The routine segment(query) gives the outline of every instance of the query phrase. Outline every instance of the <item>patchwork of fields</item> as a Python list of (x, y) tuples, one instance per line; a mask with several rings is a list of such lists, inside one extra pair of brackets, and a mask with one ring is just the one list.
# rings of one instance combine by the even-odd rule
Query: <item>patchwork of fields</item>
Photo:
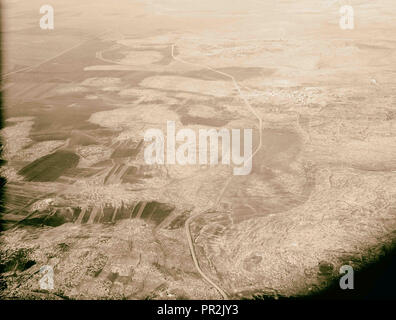
[[(28, 5), (9, 0), (4, 3), (4, 53), (2, 89), (5, 126), (1, 132), (4, 145), (2, 156), (7, 161), (0, 171), (7, 180), (6, 209), (2, 217), (0, 295), (5, 298), (50, 299), (206, 299), (292, 296), (307, 295), (327, 287), (337, 276), (340, 265), (351, 264), (357, 269), (378, 258), (394, 241), (396, 221), (396, 26), (392, 12), (396, 7), (392, 1), (353, 1), (356, 12), (356, 29), (347, 31), (339, 29), (337, 4), (326, 6), (315, 0), (291, 1), (120, 1), (119, 7), (108, 5), (106, 1), (54, 1), (55, 30), (42, 31), (38, 24), (40, 2), (33, 0)], [(166, 132), (167, 121), (174, 121), (177, 129), (253, 129), (252, 172), (245, 176), (233, 176), (232, 166), (221, 164), (213, 165), (146, 164), (144, 157), (146, 130), (154, 128)], [(38, 269), (44, 265), (54, 266), (55, 288), (49, 291), (40, 290)]]

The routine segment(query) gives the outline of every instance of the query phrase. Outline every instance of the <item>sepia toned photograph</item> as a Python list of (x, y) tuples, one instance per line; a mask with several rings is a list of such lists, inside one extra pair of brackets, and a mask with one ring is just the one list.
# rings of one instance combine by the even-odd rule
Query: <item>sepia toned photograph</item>
[[(183, 317), (220, 315), (227, 320), (239, 315), (238, 300), (357, 299), (396, 299), (396, 0), (1, 0), (1, 138), (0, 300), (167, 300), (154, 310), (156, 315), (177, 315)], [(180, 300), (215, 301), (216, 308), (203, 304), (199, 310), (175, 303)], [(222, 304), (222, 299), (236, 303)]]

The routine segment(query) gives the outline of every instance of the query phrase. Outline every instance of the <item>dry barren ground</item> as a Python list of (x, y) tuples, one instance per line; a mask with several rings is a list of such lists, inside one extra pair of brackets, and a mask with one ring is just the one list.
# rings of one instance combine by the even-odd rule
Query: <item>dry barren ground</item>
[[(5, 127), (2, 131), (5, 163), (1, 172), (7, 179), (6, 210), (2, 216), (0, 288), (2, 298), (53, 299), (205, 299), (308, 295), (326, 287), (339, 276), (339, 267), (347, 263), (357, 269), (377, 259), (394, 243), (396, 220), (396, 24), (394, 18), (396, 7), (393, 0), (350, 1), (355, 11), (355, 29), (341, 30), (338, 21), (341, 2), (305, 0), (301, 1), (224, 1), (120, 1), (117, 7), (102, 1), (52, 1), (55, 12), (55, 30), (43, 31), (38, 26), (40, 2), (4, 1), (4, 42), (3, 83)], [(144, 160), (144, 131), (155, 127), (166, 132), (167, 121), (174, 121), (177, 129), (253, 129), (253, 166), (250, 175), (234, 177), (231, 165), (148, 165)], [(54, 268), (54, 290), (40, 289), (41, 268), (44, 264)]]

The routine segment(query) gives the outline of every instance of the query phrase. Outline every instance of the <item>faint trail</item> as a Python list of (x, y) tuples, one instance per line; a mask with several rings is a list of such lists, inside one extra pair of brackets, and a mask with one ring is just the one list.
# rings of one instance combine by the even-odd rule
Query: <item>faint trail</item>
[(107, 59), (103, 57), (103, 53), (106, 52), (114, 50), (118, 47), (118, 45), (114, 45), (110, 47), (110, 48), (96, 52), (96, 58), (104, 62), (109, 63), (120, 65), (123, 65), (128, 66), (132, 64), (127, 64), (115, 61), (116, 60)]
[(224, 300), (228, 300), (228, 296), (226, 292), (222, 289), (207, 276), (205, 274), (201, 269), (199, 265), (199, 263), (196, 256), (194, 247), (190, 231), (190, 222), (191, 222), (193, 218), (194, 218), (201, 213), (199, 213), (191, 216), (186, 220), (185, 225), (185, 230), (186, 232), (191, 254), (193, 259), (193, 261), (197, 270), (204, 279), (210, 284), (220, 293)]
[(90, 40), (85, 40), (81, 42), (80, 42), (77, 44), (65, 50), (64, 50), (56, 55), (38, 63), (31, 66), (26, 67), (13, 71), (7, 73), (2, 75), (2, 78), (5, 78), (13, 74), (23, 72), (28, 72), (36, 68), (40, 67), (40, 66), (53, 60), (74, 49), (80, 46)]
[(242, 92), (240, 87), (237, 82), (233, 76), (229, 74), (212, 68), (212, 67), (196, 63), (189, 62), (179, 58), (174, 55), (174, 50), (175, 44), (172, 44), (171, 51), (172, 58), (177, 61), (182, 63), (200, 67), (206, 69), (207, 69), (228, 78), (232, 80), (234, 86), (238, 92), (239, 95), (249, 109), (255, 116), (258, 120), (259, 124), (259, 144), (256, 149), (248, 160), (251, 158), (258, 152), (262, 145), (262, 120), (258, 113), (256, 111), (251, 105), (248, 100)]
[[(31, 66), (29, 66), (16, 70), (0, 75), (2, 79), (6, 78), (11, 75), (14, 74), (22, 72), (29, 72), (39, 67), (44, 64), (49, 62), (69, 52), (78, 47), (91, 40), (90, 38), (82, 41), (73, 46), (66, 49), (57, 54), (38, 63)], [(101, 33), (95, 36), (94, 38), (102, 36), (112, 31), (113, 30), (108, 30), (106, 31)]]
[[(250, 160), (260, 149), (262, 145), (262, 119), (256, 111), (251, 105), (248, 100), (244, 95), (241, 90), (241, 89), (236, 80), (233, 76), (229, 74), (212, 68), (212, 67), (196, 63), (189, 62), (175, 56), (174, 51), (175, 44), (172, 44), (171, 51), (172, 58), (176, 61), (186, 64), (197, 66), (201, 68), (207, 69), (223, 76), (231, 80), (239, 95), (249, 109), (258, 120), (259, 136), (259, 144), (256, 149), (248, 160)], [(195, 264), (196, 268), (202, 277), (215, 288), (217, 289), (224, 299), (228, 299), (228, 294), (215, 283), (204, 273), (200, 267), (198, 260), (196, 256), (193, 242), (190, 229), (190, 224), (192, 220), (202, 213), (200, 212), (192, 215), (186, 220), (185, 225), (185, 230), (194, 264)], [(226, 182), (219, 195), (216, 201), (215, 206), (219, 203), (232, 178), (232, 174), (231, 176), (227, 178)]]

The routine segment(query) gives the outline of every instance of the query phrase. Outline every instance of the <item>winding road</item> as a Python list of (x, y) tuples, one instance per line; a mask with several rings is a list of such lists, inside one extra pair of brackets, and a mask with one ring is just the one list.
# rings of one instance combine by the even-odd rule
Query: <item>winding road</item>
[[(240, 87), (237, 82), (235, 78), (231, 75), (227, 73), (217, 70), (209, 66), (190, 62), (184, 60), (174, 55), (175, 44), (172, 44), (171, 51), (172, 58), (176, 61), (193, 66), (197, 66), (201, 68), (207, 69), (223, 76), (231, 80), (239, 95), (245, 104), (248, 108), (258, 120), (259, 136), (259, 143), (257, 147), (250, 157), (251, 159), (259, 151), (262, 145), (262, 120), (259, 115), (256, 111), (251, 105), (248, 100), (243, 94)], [(195, 251), (190, 229), (190, 223), (198, 216), (203, 212), (199, 212), (192, 215), (186, 220), (185, 225), (185, 230), (187, 237), (189, 245), (191, 255), (194, 263), (197, 270), (204, 279), (217, 290), (224, 299), (228, 299), (228, 294), (208, 277), (202, 270), (199, 264)], [(219, 195), (216, 201), (215, 206), (219, 203), (233, 176), (232, 175), (227, 178), (226, 182)]]

